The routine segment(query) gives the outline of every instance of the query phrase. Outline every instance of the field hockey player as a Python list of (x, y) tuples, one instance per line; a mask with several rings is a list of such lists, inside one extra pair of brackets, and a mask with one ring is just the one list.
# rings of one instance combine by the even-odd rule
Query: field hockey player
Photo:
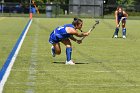
[(78, 36), (76, 37), (81, 37), (88, 36), (90, 32), (80, 32), (80, 33), (77, 31), (78, 29), (81, 30), (83, 23), (83, 21), (82, 20), (78, 18), (74, 18), (73, 22), (71, 23), (73, 24), (66, 24), (62, 26), (60, 26), (53, 30), (51, 34), (50, 35), (49, 41), (52, 45), (51, 50), (52, 48), (52, 54), (54, 58), (56, 56), (54, 55), (59, 55), (61, 52), (60, 42), (64, 44), (66, 47), (66, 63), (64, 64), (74, 65), (75, 63), (71, 60), (72, 48), (71, 40), (72, 40), (78, 43), (78, 44), (82, 43), (82, 40), (78, 40), (72, 35)]
[(122, 35), (125, 40), (126, 36), (126, 29), (125, 24), (126, 26), (126, 20), (128, 16), (128, 14), (124, 11), (122, 7), (119, 6), (119, 8), (118, 6), (115, 12), (115, 18), (116, 26), (114, 34), (114, 38), (117, 38), (118, 36), (119, 29), (121, 22), (122, 24)]

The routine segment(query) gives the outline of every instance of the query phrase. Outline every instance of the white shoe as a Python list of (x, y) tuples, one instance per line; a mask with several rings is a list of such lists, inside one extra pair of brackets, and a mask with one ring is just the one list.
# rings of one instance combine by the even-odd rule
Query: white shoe
[(127, 37), (123, 35), (123, 39), (125, 39)]
[(53, 45), (51, 48), (51, 53), (54, 58), (55, 56), (55, 50)]
[(119, 36), (115, 35), (114, 34), (114, 38), (117, 38)]
[(75, 65), (75, 64), (71, 59), (70, 61), (66, 61), (66, 63), (64, 64), (69, 65)]

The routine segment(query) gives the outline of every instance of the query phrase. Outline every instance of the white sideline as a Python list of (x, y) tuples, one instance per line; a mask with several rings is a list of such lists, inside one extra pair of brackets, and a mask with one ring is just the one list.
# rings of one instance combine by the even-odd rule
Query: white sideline
[(9, 66), (8, 66), (6, 71), (3, 77), (3, 78), (0, 83), (0, 93), (2, 93), (5, 82), (6, 82), (11, 70), (13, 65), (15, 61), (19, 51), (24, 40), (27, 33), (32, 22), (32, 18), (31, 20), (25, 31), (25, 33), (24, 33), (20, 42), (16, 50), (14, 55), (10, 61), (10, 62)]

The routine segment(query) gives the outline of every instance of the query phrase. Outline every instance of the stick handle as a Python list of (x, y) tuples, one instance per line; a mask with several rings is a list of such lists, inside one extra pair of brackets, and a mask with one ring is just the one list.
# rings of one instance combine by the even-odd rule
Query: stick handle
[[(93, 29), (92, 27), (88, 32), (90, 33)], [(87, 36), (84, 36), (80, 39), (82, 40)]]
[(118, 25), (120, 26), (122, 19), (123, 18), (121, 18)]
[(118, 25), (120, 26), (121, 21), (125, 18), (127, 17), (122, 17), (121, 20), (120, 20)]
[(86, 37), (85, 36), (80, 39), (82, 40)]
[[(94, 29), (97, 24), (99, 24), (99, 21), (95, 21), (97, 22), (92, 26), (94, 27), (90, 28), (91, 29), (87, 32), (89, 33)], [(82, 40), (87, 36), (85, 36), (83, 37), (82, 38), (81, 40)]]

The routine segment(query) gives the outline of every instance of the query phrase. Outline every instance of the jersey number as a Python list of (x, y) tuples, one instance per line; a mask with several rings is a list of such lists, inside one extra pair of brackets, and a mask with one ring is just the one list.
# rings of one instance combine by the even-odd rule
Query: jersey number
[(57, 28), (57, 30), (60, 30), (64, 28), (63, 26), (59, 26), (61, 27)]

